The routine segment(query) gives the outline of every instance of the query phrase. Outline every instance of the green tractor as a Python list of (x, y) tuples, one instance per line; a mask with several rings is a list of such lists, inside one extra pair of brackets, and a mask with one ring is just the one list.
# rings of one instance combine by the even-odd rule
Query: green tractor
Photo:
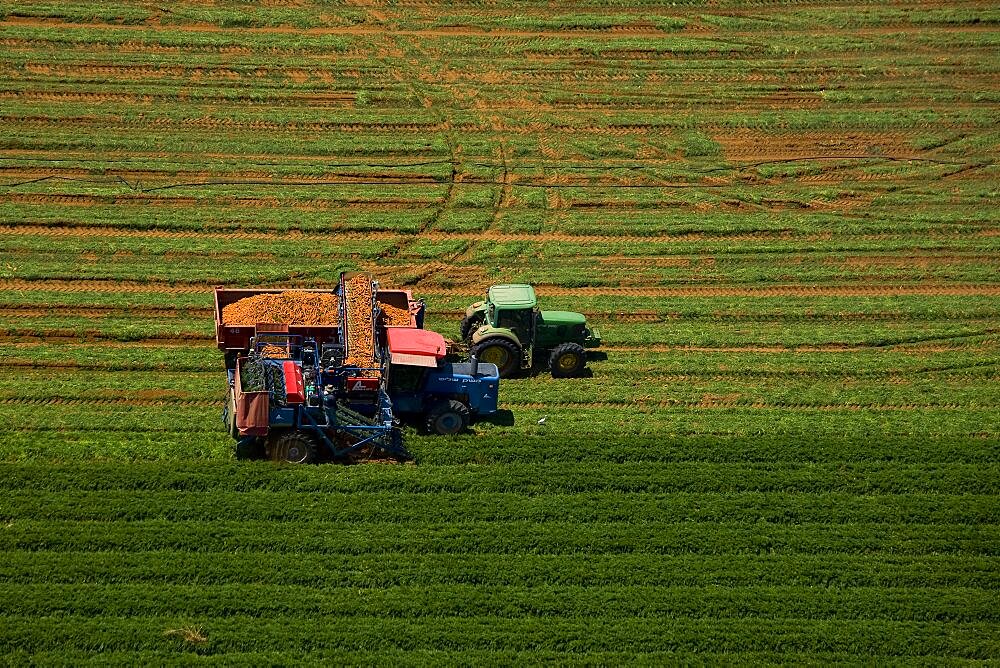
[(562, 311), (543, 311), (538, 308), (535, 293), (531, 285), (495, 285), (489, 289), (486, 300), (475, 303), (466, 309), (466, 315), (461, 324), (461, 336), (470, 346), (470, 353), (480, 361), (497, 365), (501, 377), (511, 377), (521, 370), (533, 368), (536, 357), (547, 353), (547, 361), (553, 377), (572, 377), (580, 374), (587, 364), (586, 348), (600, 347), (600, 335), (596, 328), (588, 328), (585, 316), (579, 313)]

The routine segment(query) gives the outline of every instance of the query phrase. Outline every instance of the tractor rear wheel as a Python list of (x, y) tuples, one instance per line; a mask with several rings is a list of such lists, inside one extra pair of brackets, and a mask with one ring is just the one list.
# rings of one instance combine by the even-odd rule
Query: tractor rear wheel
[(443, 400), (434, 405), (426, 416), (425, 425), (428, 432), (443, 435), (451, 435), (459, 433), (469, 425), (470, 412), (467, 406), (460, 401), (452, 399), (453, 400)]
[(572, 377), (580, 374), (586, 365), (586, 351), (582, 346), (576, 343), (563, 343), (552, 350), (549, 360), (550, 369), (553, 377), (558, 378)]
[(484, 317), (482, 313), (476, 313), (472, 315), (464, 317), (460, 325), (461, 340), (467, 340), (471, 337), (473, 332), (483, 323)]
[(305, 464), (314, 462), (316, 458), (316, 445), (310, 436), (301, 431), (285, 431), (268, 441), (268, 456), (273, 461), (279, 463)]
[(470, 354), (476, 356), (479, 362), (491, 363), (497, 366), (501, 378), (508, 378), (513, 376), (520, 367), (521, 350), (519, 346), (512, 341), (504, 338), (487, 338), (470, 348)]

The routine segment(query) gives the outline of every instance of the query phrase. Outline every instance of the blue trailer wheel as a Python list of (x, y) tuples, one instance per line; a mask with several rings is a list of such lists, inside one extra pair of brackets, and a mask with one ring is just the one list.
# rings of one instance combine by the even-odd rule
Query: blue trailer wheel
[(426, 425), (427, 431), (441, 435), (451, 435), (459, 433), (468, 426), (470, 414), (467, 406), (459, 401), (453, 399), (438, 402), (426, 415)]
[(301, 431), (296, 430), (273, 434), (268, 443), (268, 455), (271, 460), (278, 463), (283, 463), (303, 464), (315, 462), (317, 452), (315, 443), (309, 435)]

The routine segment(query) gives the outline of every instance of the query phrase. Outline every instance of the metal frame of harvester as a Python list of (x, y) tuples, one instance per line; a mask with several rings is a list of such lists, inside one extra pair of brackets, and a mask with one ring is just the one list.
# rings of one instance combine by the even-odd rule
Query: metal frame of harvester
[[(423, 302), (415, 301), (407, 290), (379, 290), (378, 283), (366, 274), (342, 273), (336, 290), (315, 290), (338, 296), (339, 314), (336, 325), (292, 325), (284, 324), (226, 325), (221, 317), (224, 307), (241, 299), (282, 290), (233, 290), (215, 287), (217, 344), (225, 352), (229, 394), (222, 418), (236, 442), (238, 458), (269, 457), (277, 461), (308, 462), (321, 453), (338, 460), (361, 458), (411, 459), (403, 444), (399, 418), (415, 421), (430, 433), (455, 434), (466, 428), (472, 418), (490, 415), (497, 411), (499, 372), (494, 364), (448, 362), (446, 342), (441, 335), (422, 329)], [(381, 319), (381, 303), (406, 308), (412, 313), (409, 324), (388, 326)], [(349, 281), (364, 277), (359, 295), (347, 287)], [(371, 331), (353, 331), (360, 324)]]
[[(326, 366), (317, 341), (299, 336), (267, 333), (255, 337), (252, 355), (239, 361), (256, 358), (263, 364), (281, 368), (284, 388), (269, 387), (265, 390), (268, 400), (266, 425), (255, 424), (253, 419), (245, 420), (237, 444), (237, 451), (251, 452), (264, 432), (280, 441), (281, 434), (306, 433), (325, 447), (330, 458), (343, 459), (359, 453), (376, 453), (399, 459), (409, 459), (383, 380), (373, 388), (367, 386), (349, 389), (351, 377), (360, 372), (372, 371), (384, 372), (384, 366), (366, 369), (350, 366)], [(288, 358), (271, 359), (260, 354), (263, 348), (277, 345), (288, 351)], [(279, 458), (295, 461), (310, 459), (310, 453), (301, 450), (297, 452), (283, 452)]]
[[(258, 453), (263, 444), (272, 458), (293, 461), (311, 461), (316, 455), (315, 447), (322, 444), (331, 458), (344, 459), (356, 454), (409, 460), (386, 387), (389, 357), (384, 350), (377, 326), (380, 308), (377, 301), (378, 284), (369, 277), (370, 295), (360, 304), (349, 293), (346, 282), (360, 274), (342, 273), (336, 293), (339, 299), (340, 327), (306, 327), (303, 334), (291, 333), (288, 325), (257, 324), (247, 347), (243, 347), (245, 328), (227, 328), (218, 319), (220, 348), (232, 342), (241, 347), (228, 357), (231, 397), (224, 416), (237, 444), (237, 455), (251, 456)], [(281, 368), (281, 374), (261, 374), (266, 384), (255, 392), (243, 392), (241, 373), (250, 364), (273, 369)], [(361, 313), (372, 329), (367, 337), (352, 332), (351, 313)], [(375, 362), (375, 366), (363, 367), (346, 363), (352, 354)], [(264, 352), (269, 347), (284, 350), (285, 356), (274, 358)], [(217, 291), (217, 314), (221, 312)]]

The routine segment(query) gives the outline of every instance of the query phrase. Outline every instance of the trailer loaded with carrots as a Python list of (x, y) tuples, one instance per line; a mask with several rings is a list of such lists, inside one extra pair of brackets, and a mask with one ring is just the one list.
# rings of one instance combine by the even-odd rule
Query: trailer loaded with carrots
[(431, 433), (454, 434), (466, 428), (472, 419), (496, 412), (499, 374), (494, 364), (447, 362), (445, 340), (440, 334), (422, 329), (424, 303), (414, 300), (410, 291), (381, 289), (369, 274), (342, 273), (336, 290), (258, 290), (215, 288), (216, 345), (224, 352), (229, 384), (223, 419), (236, 444), (237, 457), (302, 463), (320, 460), (409, 459), (402, 437), (401, 424), (404, 419)]

